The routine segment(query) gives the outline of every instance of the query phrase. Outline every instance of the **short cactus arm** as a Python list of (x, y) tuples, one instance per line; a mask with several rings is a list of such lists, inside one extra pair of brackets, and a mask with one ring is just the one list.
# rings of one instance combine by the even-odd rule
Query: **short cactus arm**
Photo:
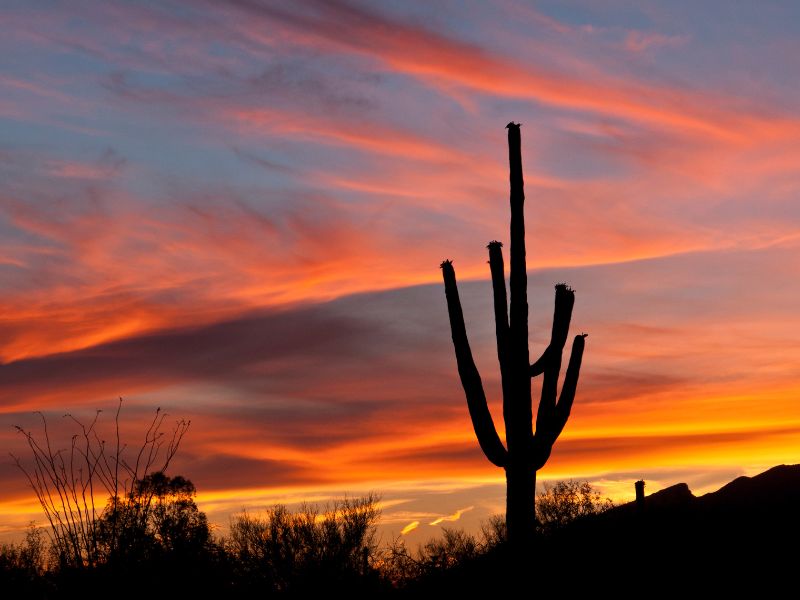
[(451, 261), (446, 260), (441, 265), (442, 269), (452, 337), (456, 356), (459, 375), (465, 394), (474, 430), (480, 446), (489, 461), (500, 467), (506, 467), (508, 454), (498, 435), (489, 409), (479, 373), (473, 359), (466, 332), (463, 313), (457, 288), (455, 273)]

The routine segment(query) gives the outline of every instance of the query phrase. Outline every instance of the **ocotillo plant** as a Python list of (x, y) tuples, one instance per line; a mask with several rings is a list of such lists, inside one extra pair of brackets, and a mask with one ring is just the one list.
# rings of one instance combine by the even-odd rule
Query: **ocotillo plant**
[[(465, 392), (472, 423), (481, 448), (491, 463), (505, 469), (507, 482), (506, 522), (509, 542), (515, 546), (525, 546), (535, 532), (535, 491), (536, 473), (546, 462), (556, 441), (568, 419), (575, 395), (584, 347), (585, 333), (575, 337), (565, 378), (557, 402), (557, 385), (574, 302), (574, 291), (564, 284), (555, 285), (555, 307), (550, 343), (539, 359), (531, 365), (529, 357), (527, 283), (524, 214), (524, 195), (519, 124), (508, 123), (511, 221), (510, 226), (510, 311), (507, 302), (502, 246), (497, 240), (488, 244), (489, 260), (494, 296), (497, 348), (502, 382), (503, 408), (507, 448), (502, 442), (495, 428), (480, 378), (469, 345), (452, 262), (445, 259), (442, 268), (450, 323), (460, 379)], [(534, 435), (532, 421), (531, 379), (541, 373), (543, 381)]]

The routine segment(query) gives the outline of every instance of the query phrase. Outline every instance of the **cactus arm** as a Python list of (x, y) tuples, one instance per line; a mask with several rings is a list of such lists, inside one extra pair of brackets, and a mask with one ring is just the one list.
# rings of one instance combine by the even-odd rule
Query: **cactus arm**
[(552, 413), (545, 426), (540, 429), (537, 421), (537, 431), (530, 448), (530, 459), (534, 469), (538, 470), (545, 464), (549, 457), (555, 442), (561, 433), (568, 419), (575, 396), (585, 344), (586, 334), (581, 334), (575, 337), (572, 347), (570, 359), (559, 399), (558, 403)]
[(582, 360), (587, 334), (580, 334), (574, 338), (569, 362), (558, 403), (555, 410), (554, 425), (554, 431), (553, 443), (556, 440), (562, 431), (568, 419), (575, 396)]
[(574, 306), (574, 291), (565, 284), (557, 284), (555, 287), (556, 293), (554, 314), (550, 346), (563, 350), (568, 334), (572, 311)]
[(555, 426), (555, 415), (558, 379), (561, 366), (562, 354), (568, 332), (571, 315), (574, 304), (574, 292), (564, 284), (558, 284), (555, 289), (555, 304), (551, 340), (546, 352), (547, 358), (544, 362), (544, 378), (536, 422), (537, 432), (541, 431), (549, 438)]
[(508, 308), (502, 251), (502, 243), (498, 241), (493, 241), (488, 244), (489, 254), (489, 261), (492, 279), (496, 332), (497, 352), (503, 388), (503, 410), (504, 418), (508, 423), (512, 418), (510, 411), (513, 411), (511, 404), (508, 400), (511, 396), (509, 389), (511, 382), (509, 367), (509, 337)]
[(489, 461), (500, 467), (506, 466), (508, 454), (497, 433), (489, 409), (479, 373), (473, 359), (466, 332), (463, 313), (457, 288), (455, 273), (451, 261), (447, 260), (440, 265), (442, 269), (452, 337), (456, 356), (459, 375), (466, 396), (468, 407), (474, 430), (480, 446)]

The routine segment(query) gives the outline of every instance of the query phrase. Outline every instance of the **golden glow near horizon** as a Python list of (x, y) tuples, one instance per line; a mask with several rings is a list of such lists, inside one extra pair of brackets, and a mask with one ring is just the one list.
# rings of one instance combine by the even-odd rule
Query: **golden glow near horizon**
[[(577, 290), (572, 330), (590, 333), (573, 413), (538, 481), (585, 477), (619, 501), (632, 497), (632, 481), (645, 478), (648, 492), (685, 480), (697, 494), (776, 464), (800, 462), (800, 233), (800, 116), (795, 82), (785, 80), (789, 16), (746, 6), (722, 24), (664, 2), (658, 11), (596, 12), (592, 7), (475, 5), (468, 12), (424, 3), (318, 4), (259, 10), (254, 6), (142, 6), (111, 2), (91, 8), (57, 6), (45, 11), (23, 5), (4, 11), (0, 97), (0, 448), (25, 459), (26, 449), (13, 424), (42, 434), (36, 410), (45, 411), (54, 445), (64, 448), (73, 433), (65, 411), (87, 419), (99, 408), (106, 436), (117, 397), (124, 396), (123, 430), (133, 448), (156, 405), (193, 422), (172, 468), (197, 484), (199, 504), (222, 529), (236, 511), (379, 491), (385, 532), (420, 541), (447, 526), (472, 528), (503, 508), (503, 473), (486, 462), (475, 442), (455, 367), (438, 264), (454, 259), (470, 338), (499, 431), (503, 427), (485, 244), (508, 233), (505, 122), (522, 121), (532, 356), (546, 345), (554, 284), (565, 280)], [(20, 471), (0, 464), (0, 534), (17, 535), (29, 519), (43, 519)]]

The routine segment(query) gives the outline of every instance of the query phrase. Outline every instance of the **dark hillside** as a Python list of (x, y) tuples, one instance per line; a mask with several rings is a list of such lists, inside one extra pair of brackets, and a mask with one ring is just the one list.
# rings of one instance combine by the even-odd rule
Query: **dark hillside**
[(594, 550), (589, 554), (577, 552), (584, 571), (598, 577), (624, 573), (626, 581), (647, 585), (657, 583), (662, 590), (739, 590), (743, 587), (765, 589), (785, 585), (794, 585), (798, 555), (797, 543), (800, 532), (800, 465), (780, 465), (754, 477), (740, 477), (714, 492), (696, 498), (685, 484), (677, 484), (646, 497), (642, 508), (633, 502), (620, 506), (567, 528), (551, 540), (554, 552), (576, 554), (577, 549)]

